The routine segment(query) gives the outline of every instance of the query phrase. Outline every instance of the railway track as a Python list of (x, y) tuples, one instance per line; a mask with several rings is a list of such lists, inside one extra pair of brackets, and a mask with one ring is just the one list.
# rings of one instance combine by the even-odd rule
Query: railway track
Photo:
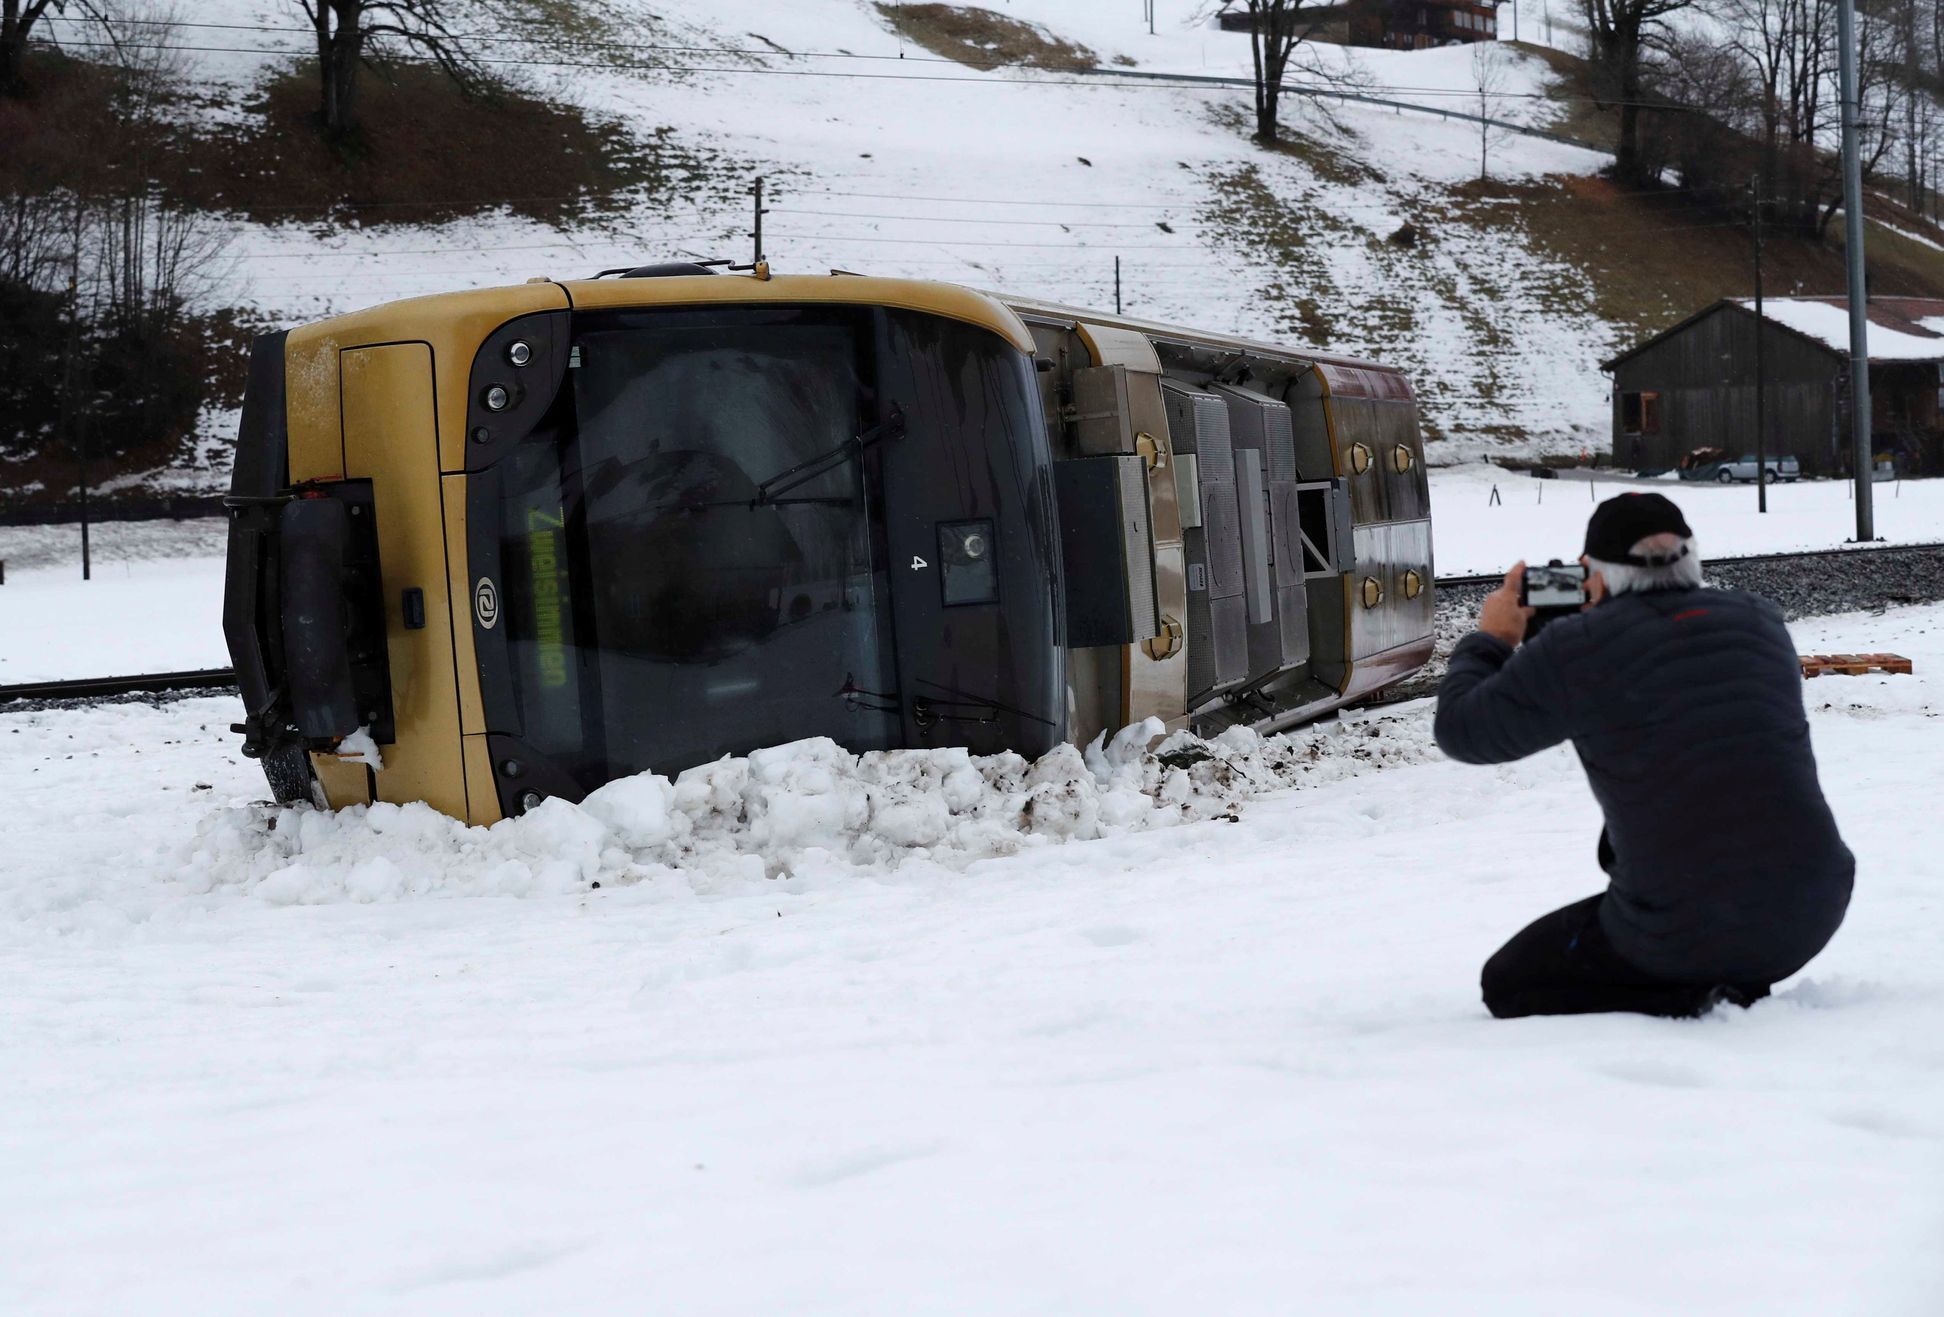
[[(1892, 554), (1944, 550), (1944, 541), (1906, 544), (1891, 544), (1847, 545), (1830, 549), (1787, 551), (1722, 558), (1706, 558), (1707, 570), (1751, 565), (1842, 557)], [(1503, 579), (1503, 573), (1437, 577), (1434, 585), (1440, 589), (1498, 585)]]
[(233, 668), (217, 668), (161, 673), (74, 679), (0, 686), (0, 706), (18, 702), (47, 702), (96, 700), (136, 694), (236, 690), (236, 683)]
[[(142, 695), (177, 695), (189, 692), (220, 692), (236, 690), (234, 671), (228, 667), (163, 673), (72, 679), (0, 686), (0, 709), (21, 705), (79, 703)], [(1721, 583), (1758, 588), (1766, 582), (1744, 580), (1778, 564), (1884, 558), (1907, 562), (1910, 555), (1944, 556), (1944, 541), (1902, 545), (1853, 545), (1829, 549), (1779, 552), (1707, 560), (1708, 574), (1728, 578)], [(1502, 580), (1502, 574), (1440, 576), (1434, 583), (1439, 590), (1463, 591), (1494, 586)], [(1854, 600), (1852, 607), (1868, 607), (1920, 597), (1941, 597), (1925, 590), (1909, 596), (1897, 594), (1895, 581), (1877, 598)], [(1789, 610), (1794, 617), (1827, 610), (1812, 606)], [(1420, 683), (1415, 679), (1405, 685), (1416, 688)]]

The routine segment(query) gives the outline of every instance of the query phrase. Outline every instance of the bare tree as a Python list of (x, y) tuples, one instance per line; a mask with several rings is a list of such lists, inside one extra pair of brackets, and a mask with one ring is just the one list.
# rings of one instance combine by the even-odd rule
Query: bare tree
[[(16, 456), (46, 455), (88, 429), (103, 453), (180, 436), (193, 424), (210, 388), (200, 344), (208, 326), (202, 303), (223, 277), (226, 235), (218, 223), (168, 201), (153, 183), (162, 131), (172, 121), (173, 99), (187, 72), (181, 51), (171, 43), (176, 11), (141, 0), (120, 0), (88, 10), (107, 42), (98, 62), (114, 75), (109, 85), (116, 135), (113, 151), (89, 152), (68, 172), (17, 174), (14, 189), (0, 197), (0, 355), (17, 367), (0, 387), (0, 451)], [(0, 139), (0, 150), (25, 144)]]
[(1774, 171), (1764, 165), (1771, 157), (1773, 136), (1766, 132), (1773, 100), (1762, 91), (1762, 71), (1740, 51), (1713, 35), (1689, 34), (1669, 41), (1653, 63), (1649, 84), (1660, 94), (1682, 107), (1706, 107), (1706, 112), (1651, 113), (1643, 126), (1643, 153), (1654, 167), (1671, 169), (1679, 178), (1681, 188), (1693, 199), (1737, 214), (1756, 204), (1755, 197), (1768, 195), (1768, 182)]
[(0, 0), (0, 96), (17, 98), (24, 90), (23, 66), (27, 43), (38, 23), (51, 12), (57, 16), (62, 15), (72, 2), (77, 11), (94, 18), (101, 18), (101, 11), (88, 0)]
[(1504, 59), (1504, 50), (1495, 42), (1477, 42), (1472, 45), (1471, 68), (1476, 96), (1475, 102), (1480, 140), (1480, 181), (1489, 179), (1489, 152), (1493, 142), (1503, 140), (1506, 132), (1500, 120), (1504, 111), (1509, 78)]
[[(1897, 48), (1894, 24), (1859, 21), (1856, 26), (1857, 58), (1858, 152), (1862, 177), (1866, 184), (1880, 176), (1885, 159), (1891, 159), (1900, 139), (1899, 126), (1905, 100), (1915, 93), (1901, 83), (1902, 58)], [(1823, 166), (1817, 185), (1824, 198), (1817, 228), (1818, 235), (1825, 233), (1841, 207), (1843, 193), (1838, 155), (1826, 151), (1819, 156)]]
[(1268, 145), (1278, 142), (1280, 97), (1291, 59), (1318, 26), (1317, 11), (1323, 6), (1314, 0), (1219, 0), (1214, 13), (1246, 13), (1248, 17), (1254, 75), (1255, 140)]
[(359, 78), (366, 64), (388, 53), (411, 53), (428, 58), (464, 88), (472, 89), (480, 82), (478, 64), (452, 25), (459, 6), (454, 0), (292, 0), (304, 13), (314, 31), (320, 79), (319, 125), (330, 135), (348, 134), (357, 128), (357, 93)]
[(1666, 16), (1691, 7), (1697, 0), (1582, 0), (1594, 59), (1609, 81), (1619, 112), (1619, 130), (1614, 172), (1625, 179), (1642, 179), (1654, 172), (1646, 167), (1641, 150), (1640, 122), (1646, 89), (1644, 75), (1646, 55), (1663, 45)]

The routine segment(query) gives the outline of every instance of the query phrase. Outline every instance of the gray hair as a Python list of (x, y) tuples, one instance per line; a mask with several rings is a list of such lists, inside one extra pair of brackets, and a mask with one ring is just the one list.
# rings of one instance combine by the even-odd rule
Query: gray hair
[(1630, 546), (1629, 556), (1644, 559), (1646, 565), (1615, 563), (1589, 558), (1589, 568), (1603, 576), (1608, 596), (1664, 590), (1695, 588), (1703, 585), (1703, 564), (1692, 538), (1665, 533), (1647, 537)]

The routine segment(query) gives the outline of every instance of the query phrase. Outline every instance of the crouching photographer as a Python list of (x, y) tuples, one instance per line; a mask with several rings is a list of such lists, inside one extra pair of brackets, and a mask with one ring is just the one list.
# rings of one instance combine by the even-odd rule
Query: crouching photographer
[(1619, 1011), (1665, 1016), (1699, 1016), (1725, 1000), (1746, 1007), (1821, 951), (1842, 922), (1855, 867), (1820, 789), (1804, 711), (1798, 658), (1778, 609), (1753, 594), (1704, 587), (1691, 531), (1675, 504), (1658, 494), (1625, 494), (1600, 504), (1586, 529), (1584, 595), (1542, 614), (1526, 597), (1523, 562), (1484, 603), (1477, 630), (1457, 644), (1439, 692), (1435, 727), (1438, 744), (1453, 760), (1502, 764), (1571, 739), (1605, 819), (1597, 856), (1610, 879), (1607, 890), (1536, 919), (1489, 959), (1480, 978), (1486, 1006), (1498, 1017)]

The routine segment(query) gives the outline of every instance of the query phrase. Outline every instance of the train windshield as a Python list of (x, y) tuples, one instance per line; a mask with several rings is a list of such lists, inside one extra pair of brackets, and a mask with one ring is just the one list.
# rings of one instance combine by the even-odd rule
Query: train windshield
[(508, 640), (524, 741), (586, 786), (647, 768), (670, 773), (720, 755), (821, 734), (859, 750), (896, 744), (896, 710), (876, 694), (894, 687), (875, 458), (870, 312), (727, 308), (707, 311), (610, 313), (578, 319), (568, 386), (573, 419), (552, 435), (536, 434), (502, 465), (502, 549), (508, 587)]

